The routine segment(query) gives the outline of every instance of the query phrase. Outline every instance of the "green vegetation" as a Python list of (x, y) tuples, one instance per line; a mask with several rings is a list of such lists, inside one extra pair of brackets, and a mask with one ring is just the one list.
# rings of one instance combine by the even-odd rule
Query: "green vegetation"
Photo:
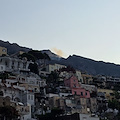
[(39, 115), (36, 117), (40, 120), (49, 120), (49, 119), (53, 120), (57, 120), (57, 117), (64, 114), (64, 110), (63, 109), (55, 108), (51, 110), (51, 113), (47, 113), (44, 115)]
[(4, 80), (8, 78), (8, 74), (6, 73), (0, 73), (0, 79)]
[(49, 84), (50, 83), (54, 83), (54, 84), (58, 83), (59, 79), (59, 73), (55, 71), (52, 71), (51, 74), (50, 73), (47, 79), (47, 83)]
[[(118, 99), (114, 99), (108, 102), (108, 107), (114, 109), (112, 110), (117, 109), (119, 112), (120, 110), (120, 103)], [(118, 120), (118, 117), (120, 120), (120, 112), (115, 116), (116, 120)], [(108, 116), (107, 114), (105, 114), (109, 117), (109, 113)], [(113, 117), (113, 114), (112, 115)]]
[(55, 71), (52, 71), (51, 74), (50, 73), (46, 80), (48, 89), (46, 91), (47, 93), (52, 92), (50, 93), (55, 93), (56, 92), (56, 88), (59, 84), (59, 73)]
[(50, 59), (50, 58), (46, 53), (42, 53), (42, 52), (37, 50), (34, 50), (30, 51), (27, 53), (34, 56), (36, 60), (43, 59), (51, 60)]
[(34, 62), (35, 63), (31, 63), (29, 66), (30, 71), (36, 74), (38, 74), (38, 67), (37, 60), (43, 59), (44, 61), (44, 65), (46, 61), (46, 60), (50, 60), (50, 58), (46, 53), (42, 53), (42, 52), (37, 50), (34, 50), (30, 51), (28, 53), (24, 53), (21, 55), (19, 55), (19, 57), (20, 59), (27, 58), (28, 61), (30, 61), (30, 60)]
[(35, 63), (30, 63), (29, 67), (27, 67), (31, 70), (30, 71), (36, 74), (39, 74), (38, 67), (39, 66)]
[(36, 59), (35, 56), (31, 55), (33, 54), (26, 53), (21, 54), (23, 55), (19, 55), (19, 58), (23, 59), (21, 58), (27, 58), (28, 61), (32, 60), (34, 63)]
[(0, 107), (0, 119), (2, 120), (6, 119), (4, 120), (16, 120), (18, 117), (18, 113), (14, 107), (10, 106), (6, 106), (4, 107)]

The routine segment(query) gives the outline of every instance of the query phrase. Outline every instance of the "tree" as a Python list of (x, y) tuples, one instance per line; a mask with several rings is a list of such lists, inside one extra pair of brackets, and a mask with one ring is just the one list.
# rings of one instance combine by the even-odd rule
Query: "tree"
[(58, 120), (58, 118), (59, 116), (64, 114), (64, 110), (63, 109), (55, 108), (51, 110), (51, 113), (47, 113), (44, 115), (39, 115), (36, 117), (40, 120), (51, 120), (49, 119), (54, 120)]
[(36, 50), (31, 50), (33, 51), (29, 51), (28, 53), (34, 56), (37, 60), (40, 59), (44, 59), (44, 56), (40, 51)]
[(39, 74), (38, 65), (35, 63), (30, 63), (28, 69), (29, 67), (30, 71), (36, 74)]
[(48, 54), (44, 53), (43, 52), (44, 58), (44, 59), (49, 60), (51, 60)]
[(64, 110), (63, 109), (55, 108), (51, 110), (51, 114), (56, 117), (57, 116), (63, 115), (64, 114)]
[(120, 99), (120, 93), (117, 92), (119, 91), (114, 91), (113, 95), (115, 96), (115, 99)]
[(21, 54), (23, 55), (19, 55), (19, 58), (23, 59), (21, 58), (27, 58), (28, 61), (32, 60), (34, 63), (36, 59), (32, 54), (26, 53)]
[(8, 73), (4, 72), (5, 73), (0, 73), (0, 79), (5, 80), (8, 78)]
[(114, 109), (120, 110), (120, 104), (118, 100), (114, 99), (114, 100), (108, 102), (108, 107)]
[(59, 78), (59, 73), (55, 71), (52, 71), (51, 74), (50, 73), (47, 79), (47, 83), (50, 84), (48, 83), (58, 84)]
[(15, 119), (19, 116), (18, 113), (18, 112), (14, 107), (10, 106), (3, 106), (5, 107), (0, 107), (0, 113), (2, 117), (1, 119), (2, 119), (6, 118), (4, 119), (9, 120)]
[(55, 93), (56, 92), (56, 88), (59, 84), (59, 73), (55, 71), (52, 71), (51, 74), (50, 73), (46, 80), (48, 87), (47, 92), (49, 93), (50, 92)]

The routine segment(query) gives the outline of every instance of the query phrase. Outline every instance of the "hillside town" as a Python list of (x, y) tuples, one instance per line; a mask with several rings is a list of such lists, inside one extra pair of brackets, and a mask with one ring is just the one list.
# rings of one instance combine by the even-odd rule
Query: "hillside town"
[(112, 119), (116, 120), (120, 120), (120, 90), (119, 92), (120, 86), (120, 78), (115, 76), (95, 75), (91, 75), (84, 71), (77, 70), (72, 67), (61, 64), (56, 63), (52, 63), (50, 57), (45, 53), (38, 51), (32, 50), (27, 53), (20, 51), (17, 53), (10, 55), (7, 52), (7, 48), (3, 47), (0, 47), (0, 119), (3, 120), (49, 120), (47, 119), (56, 120), (112, 120)]

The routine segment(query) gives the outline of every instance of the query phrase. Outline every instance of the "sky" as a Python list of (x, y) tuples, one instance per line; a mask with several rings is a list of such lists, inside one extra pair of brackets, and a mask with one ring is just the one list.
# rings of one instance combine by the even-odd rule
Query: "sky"
[(113, 63), (120, 64), (120, 6), (120, 0), (0, 0), (0, 39), (4, 41), (8, 41), (11, 43), (16, 43), (22, 46), (31, 48), (35, 50), (44, 50), (49, 49), (53, 52), (58, 54), (65, 58), (73, 54), (93, 59), (99, 61), (111, 62)]

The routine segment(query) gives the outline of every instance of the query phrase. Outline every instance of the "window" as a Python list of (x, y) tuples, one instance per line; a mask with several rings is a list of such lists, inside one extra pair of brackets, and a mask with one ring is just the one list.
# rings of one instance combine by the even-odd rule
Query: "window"
[(30, 100), (30, 95), (28, 95), (28, 100)]
[(75, 96), (77, 93), (75, 90), (74, 92)]
[(1, 92), (0, 90), (0, 96), (3, 96), (4, 95), (2, 90)]
[(37, 84), (39, 84), (38, 80), (36, 83)]
[(6, 67), (8, 64), (6, 60), (5, 63)]
[(23, 63), (23, 69), (27, 68), (26, 67), (26, 63)]
[(33, 100), (33, 95), (31, 95), (31, 100)]
[(80, 105), (80, 100), (78, 100), (77, 103), (77, 105)]
[(20, 63), (18, 61), (18, 69), (20, 67)]
[(4, 90), (5, 94), (7, 90), (5, 88)]
[(13, 70), (14, 68), (14, 61), (12, 61), (12, 66), (11, 66)]
[(35, 91), (37, 91), (37, 88), (34, 88)]
[(87, 92), (85, 93), (86, 95), (87, 97)]
[(73, 87), (76, 87), (76, 84), (74, 84)]
[(4, 49), (1, 50), (4, 52), (6, 52), (6, 50)]
[(3, 70), (3, 66), (1, 66), (1, 70)]
[(14, 61), (12, 61), (12, 65), (14, 65)]
[(83, 92), (81, 92), (81, 96), (83, 96)]

